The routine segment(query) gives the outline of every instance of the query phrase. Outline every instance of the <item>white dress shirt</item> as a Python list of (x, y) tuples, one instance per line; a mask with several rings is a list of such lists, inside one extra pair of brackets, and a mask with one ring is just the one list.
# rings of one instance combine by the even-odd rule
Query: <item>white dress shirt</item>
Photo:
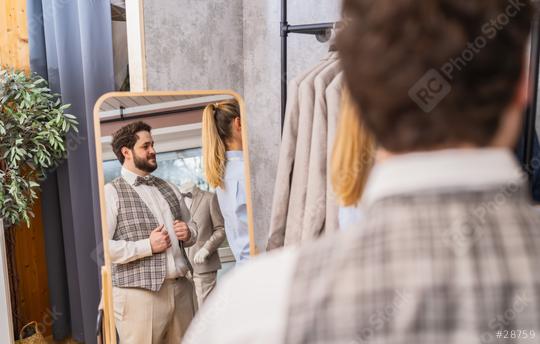
[[(130, 184), (148, 207), (156, 218), (159, 224), (164, 224), (171, 241), (171, 247), (166, 250), (167, 264), (166, 278), (171, 279), (185, 276), (189, 270), (181, 251), (179, 242), (174, 231), (173, 223), (174, 219), (168, 203), (156, 187), (145, 185), (133, 186), (138, 175), (122, 167), (121, 175), (128, 184)], [(114, 234), (116, 230), (118, 210), (118, 198), (117, 191), (111, 183), (105, 185), (105, 193), (107, 213), (107, 222), (109, 230), (109, 251), (112, 263), (117, 264), (123, 264), (153, 255), (149, 238), (137, 241), (113, 240)], [(190, 227), (191, 236), (190, 240), (185, 244), (188, 246), (196, 240), (197, 233), (194, 229)], [(182, 200), (181, 193), (175, 185), (168, 183), (172, 188), (179, 199)]]
[(184, 197), (184, 201), (186, 205), (187, 208), (191, 210), (192, 202), (192, 198), (186, 197)]
[[(256, 343), (261, 344), (278, 344), (283, 342), (287, 326), (290, 289), (298, 261), (298, 251), (292, 247), (285, 250), (254, 259), (249, 263), (226, 276), (198, 313), (187, 333), (185, 343), (226, 344)], [(391, 158), (375, 166), (369, 178), (363, 198), (362, 205), (366, 206), (382, 198), (397, 193), (444, 189), (476, 190), (503, 183), (518, 183), (525, 178), (511, 151), (500, 149), (470, 149), (468, 150), (451, 150), (426, 153), (413, 153)], [(348, 230), (359, 230), (359, 228), (351, 228)]]

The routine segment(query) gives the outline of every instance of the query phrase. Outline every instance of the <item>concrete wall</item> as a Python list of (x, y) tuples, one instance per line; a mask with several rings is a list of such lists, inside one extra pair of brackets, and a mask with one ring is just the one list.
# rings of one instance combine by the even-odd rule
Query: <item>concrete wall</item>
[[(148, 90), (166, 90), (204, 88), (231, 88), (244, 95), (247, 107), (250, 147), (256, 238), (259, 248), (264, 249), (266, 243), (280, 143), (280, 1), (274, 0), (243, 1), (239, 0), (146, 0), (144, 6)], [(340, 0), (289, 0), (288, 4), (289, 24), (303, 24), (336, 21), (340, 18)], [(289, 35), (289, 79), (315, 64), (328, 52), (328, 45), (319, 43), (313, 36)]]
[(231, 89), (243, 93), (243, 51), (242, 0), (146, 0), (144, 4), (144, 22), (147, 71), (147, 85), (149, 90), (224, 89)]

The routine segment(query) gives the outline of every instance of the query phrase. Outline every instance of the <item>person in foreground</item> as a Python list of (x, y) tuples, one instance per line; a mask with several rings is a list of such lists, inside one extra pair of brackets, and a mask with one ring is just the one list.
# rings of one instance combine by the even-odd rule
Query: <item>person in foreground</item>
[(186, 278), (191, 267), (184, 248), (193, 245), (197, 238), (196, 226), (191, 220), (190, 214), (177, 187), (151, 174), (157, 167), (156, 154), (150, 126), (143, 122), (134, 122), (119, 129), (113, 136), (112, 147), (115, 154), (122, 165), (121, 176), (105, 185), (107, 220), (110, 235), (109, 248), (112, 265), (113, 305), (116, 326), (121, 343), (155, 344), (162, 343), (179, 343), (194, 315), (193, 290), (193, 283)]
[[(523, 175), (511, 152), (522, 124), (522, 113), (527, 101), (526, 51), (533, 9), (529, 1), (473, 0), (464, 1), (446, 0), (421, 1), (407, 0), (344, 0), (344, 17), (350, 20), (338, 41), (348, 86), (354, 99), (360, 106), (362, 119), (380, 146), (391, 155), (375, 165), (363, 195), (364, 216), (359, 228), (324, 239), (297, 251), (287, 251), (254, 260), (252, 264), (231, 274), (203, 308), (188, 331), (187, 342), (210, 343), (460, 343), (539, 342), (540, 331), (540, 217), (531, 206), (531, 197)], [(474, 55), (464, 66), (459, 64), (469, 43), (483, 46), (470, 48)], [(414, 97), (434, 102), (426, 113), (409, 95), (409, 89)], [(444, 85), (450, 86), (450, 92), (436, 93)]]

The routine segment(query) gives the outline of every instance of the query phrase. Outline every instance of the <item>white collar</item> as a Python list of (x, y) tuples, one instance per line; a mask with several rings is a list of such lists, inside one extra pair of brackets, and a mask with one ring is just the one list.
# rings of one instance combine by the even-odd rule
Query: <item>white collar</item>
[(412, 193), (442, 189), (465, 190), (480, 190), (493, 186), (504, 184), (522, 184), (525, 180), (525, 176), (511, 151), (504, 149), (454, 149), (433, 152), (411, 153), (393, 157), (375, 166), (368, 180), (362, 201), (363, 205), (368, 205), (382, 198), (399, 194)]
[(136, 181), (137, 177), (146, 178), (143, 176), (141, 176), (131, 171), (124, 167), (122, 167), (121, 171), (121, 175), (130, 185), (134, 185), (135, 181)]

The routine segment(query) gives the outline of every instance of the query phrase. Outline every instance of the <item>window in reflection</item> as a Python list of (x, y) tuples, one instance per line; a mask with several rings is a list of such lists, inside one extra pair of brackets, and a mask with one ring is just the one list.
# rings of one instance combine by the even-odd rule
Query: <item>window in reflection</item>
[[(153, 175), (179, 186), (187, 182), (191, 181), (197, 184), (197, 186), (203, 190), (209, 191), (209, 186), (204, 179), (203, 175), (202, 158), (202, 148), (194, 148), (190, 149), (180, 150), (171, 152), (157, 153), (156, 156), (158, 164), (158, 169), (152, 173)], [(121, 166), (118, 160), (110, 160), (104, 161), (103, 166), (105, 179), (105, 183), (109, 183), (115, 178), (121, 175)]]

